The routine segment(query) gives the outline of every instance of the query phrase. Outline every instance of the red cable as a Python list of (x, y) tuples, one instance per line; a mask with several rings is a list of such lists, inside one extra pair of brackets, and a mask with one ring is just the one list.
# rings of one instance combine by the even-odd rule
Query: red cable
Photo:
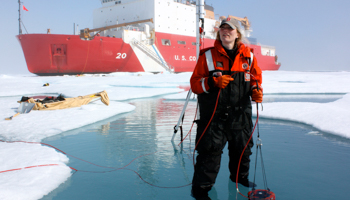
[[(178, 146), (182, 144), (187, 137), (187, 135), (188, 137), (191, 132), (194, 124), (194, 122), (197, 116), (197, 112), (198, 108), (196, 108), (196, 111), (192, 125), (188, 133), (178, 145)], [(191, 144), (191, 135), (189, 138)]]
[[(16, 141), (8, 141), (0, 140), (0, 142), (13, 143), (23, 143), (36, 144), (40, 144), (45, 145), (51, 147), (60, 152), (66, 155), (82, 161), (95, 166), (103, 168), (111, 168), (114, 170), (104, 171), (94, 171), (78, 170), (72, 167), (69, 167), (73, 170), (77, 172), (77, 171), (91, 173), (106, 173), (123, 169), (126, 170), (132, 171), (138, 175), (142, 181), (152, 186), (160, 188), (179, 188), (188, 186), (192, 184), (192, 183), (186, 185), (173, 187), (167, 187), (157, 186), (150, 183), (146, 181), (142, 178), (140, 174), (139, 174), (135, 171), (131, 169), (127, 169), (126, 167), (128, 166), (137, 159), (142, 157), (145, 156), (157, 153), (158, 151), (151, 153), (142, 155), (135, 158), (133, 160), (123, 167), (119, 168), (102, 166), (88, 161), (82, 159), (66, 153), (63, 151), (51, 145), (45, 143), (37, 142)], [(37, 167), (52, 166), (57, 166), (60, 164), (48, 164), (44, 165), (39, 165), (26, 167), (22, 168), (12, 169), (8, 170), (0, 171), (0, 173), (2, 173), (26, 169)]]
[(248, 198), (250, 198), (246, 196), (241, 193), (238, 188), (238, 177), (240, 165), (244, 152), (248, 145), (252, 137), (255, 130), (256, 126), (258, 122), (259, 117), (258, 110), (257, 111), (257, 117), (256, 122), (252, 131), (252, 133), (242, 152), (240, 157), (237, 170), (236, 177), (236, 188), (240, 195), (241, 194), (243, 197)]
[(37, 167), (52, 166), (57, 166), (60, 164), (46, 164), (44, 165), (39, 165), (31, 166), (20, 168), (12, 169), (8, 170), (0, 171), (0, 173), (11, 172), (12, 171), (16, 171), (24, 169), (34, 168)]
[[(116, 169), (113, 167), (108, 167), (99, 165), (82, 159), (66, 153), (66, 152), (63, 151), (49, 144), (40, 142), (35, 142), (19, 141), (8, 141), (0, 140), (0, 142), (13, 143), (22, 143), (35, 144), (39, 144), (43, 145), (48, 146), (55, 149), (56, 150), (66, 155), (82, 161), (98, 167), (107, 168), (111, 168)], [(131, 164), (129, 162), (129, 164), (127, 166)]]
[(199, 143), (203, 136), (210, 124), (215, 114), (218, 103), (219, 98), (221, 90), (222, 89), (220, 89), (217, 96), (216, 105), (215, 105), (213, 113), (206, 127), (198, 140), (195, 146), (193, 153), (193, 164), (195, 167), (195, 150), (196, 150)]
[(186, 185), (180, 186), (171, 187), (163, 186), (158, 186), (148, 182), (142, 178), (140, 174), (137, 172), (131, 169), (124, 168), (126, 169), (124, 170), (128, 170), (133, 172), (138, 175), (141, 180), (150, 185), (154, 187), (163, 188), (171, 189), (174, 188), (179, 188), (186, 187), (192, 184), (192, 183)]
[[(252, 137), (256, 127), (258, 123), (259, 117), (259, 113), (257, 108), (257, 118), (253, 129), (251, 135), (242, 152), (239, 160), (236, 176), (236, 189), (240, 195), (244, 197), (249, 199), (250, 198), (246, 196), (241, 193), (238, 188), (238, 177), (240, 165), (244, 152), (248, 145)], [(249, 73), (253, 78), (254, 79), (257, 81), (257, 79), (250, 73)]]
[[(12, 169), (8, 170), (0, 171), (0, 173), (4, 173), (8, 172), (21, 170), (26, 169), (34, 168), (37, 167), (41, 167), (54, 166), (58, 166), (61, 164), (42, 164), (44, 165), (39, 165), (29, 166), (21, 168)], [(72, 168), (70, 169), (77, 171), (75, 168), (71, 167), (68, 168)]]

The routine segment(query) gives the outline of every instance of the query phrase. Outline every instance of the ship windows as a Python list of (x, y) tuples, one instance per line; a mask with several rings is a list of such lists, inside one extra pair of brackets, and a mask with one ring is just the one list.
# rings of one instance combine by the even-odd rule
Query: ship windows
[(196, 42), (192, 42), (192, 45), (196, 46)]
[(121, 1), (116, 1), (115, 4), (121, 4)]
[(162, 45), (169, 46), (171, 45), (171, 41), (168, 39), (162, 39)]
[(184, 41), (178, 41), (177, 40), (178, 44), (182, 44), (185, 45), (187, 43)]

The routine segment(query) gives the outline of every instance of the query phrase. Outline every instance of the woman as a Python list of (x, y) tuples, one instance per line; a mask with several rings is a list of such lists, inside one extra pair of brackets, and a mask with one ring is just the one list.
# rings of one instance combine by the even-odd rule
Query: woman
[[(242, 43), (242, 35), (240, 31), (238, 21), (228, 18), (222, 21), (216, 40), (213, 47), (202, 50), (190, 81), (192, 91), (198, 95), (198, 99), (200, 114), (200, 118), (197, 123), (196, 149), (198, 154), (192, 184), (192, 195), (197, 199), (209, 199), (208, 192), (214, 184), (219, 171), (222, 151), (228, 141), (230, 179), (235, 182), (239, 159), (242, 152), (252, 133), (253, 124), (251, 119), (252, 115), (251, 97), (254, 102), (261, 103), (263, 96), (261, 85), (262, 81), (262, 73), (249, 47)], [(250, 182), (248, 180), (251, 149), (253, 143), (251, 140), (242, 157), (238, 178), (238, 182), (247, 187), (249, 187)]]

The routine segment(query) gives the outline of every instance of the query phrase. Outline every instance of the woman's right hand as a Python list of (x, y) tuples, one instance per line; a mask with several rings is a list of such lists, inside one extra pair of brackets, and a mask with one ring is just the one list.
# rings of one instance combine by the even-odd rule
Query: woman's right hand
[(214, 84), (215, 86), (220, 88), (223, 89), (230, 83), (228, 82), (235, 80), (229, 75), (222, 75), (224, 76), (214, 77), (213, 76)]

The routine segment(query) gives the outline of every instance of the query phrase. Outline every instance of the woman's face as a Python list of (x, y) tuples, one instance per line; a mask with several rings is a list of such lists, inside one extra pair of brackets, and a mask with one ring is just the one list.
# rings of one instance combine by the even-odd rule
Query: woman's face
[(236, 38), (240, 37), (239, 36), (239, 34), (236, 29), (232, 29), (228, 24), (225, 24), (221, 26), (219, 30), (220, 38), (223, 44), (234, 45)]

